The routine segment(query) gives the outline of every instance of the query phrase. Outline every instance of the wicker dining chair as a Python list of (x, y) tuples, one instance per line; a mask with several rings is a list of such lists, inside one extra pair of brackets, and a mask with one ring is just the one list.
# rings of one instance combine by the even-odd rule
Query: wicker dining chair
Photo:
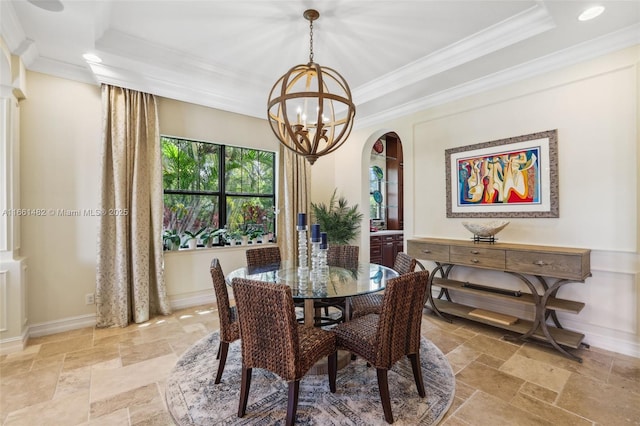
[(299, 381), (318, 360), (328, 356), (328, 371), (330, 392), (335, 393), (336, 386), (337, 354), (334, 334), (319, 328), (299, 325), (296, 321), (291, 290), (287, 285), (269, 283), (239, 278), (233, 278), (232, 285), (239, 315), (242, 355), (242, 376), (238, 417), (243, 417), (246, 411), (253, 367), (269, 370), (288, 382), (288, 400), (286, 424), (291, 425), (295, 423), (299, 389)]
[(422, 317), (422, 303), (429, 275), (429, 271), (418, 271), (401, 275), (388, 281), (384, 295), (381, 313), (364, 315), (338, 325), (331, 330), (336, 334), (336, 343), (339, 349), (343, 349), (361, 357), (377, 369), (377, 380), (385, 418), (388, 423), (393, 423), (387, 375), (388, 370), (405, 355), (410, 360), (419, 397), (425, 397), (425, 391), (420, 363), (420, 333)]
[(350, 269), (354, 269), (358, 268), (359, 256), (359, 246), (351, 245), (329, 245), (327, 251), (327, 264), (330, 266), (335, 266)]
[[(317, 316), (315, 318), (316, 325), (323, 326), (337, 324), (345, 321), (346, 317), (346, 298), (332, 298), (330, 299), (319, 299), (314, 302), (315, 308), (324, 308), (325, 313), (325, 317)], [(351, 245), (329, 245), (327, 251), (327, 265), (350, 269), (357, 269), (359, 260), (359, 246)], [(330, 318), (328, 309), (333, 307), (340, 311), (340, 315), (336, 318)]]
[(277, 265), (281, 264), (281, 256), (279, 246), (266, 246), (268, 247), (252, 248), (245, 251), (247, 267), (252, 268)]
[[(372, 293), (353, 297), (351, 300), (351, 314), (352, 318), (368, 314), (369, 313), (380, 313), (382, 305), (383, 293)], [(416, 259), (403, 252), (399, 252), (396, 256), (394, 263), (393, 269), (401, 275), (414, 271), (417, 262)]]
[(229, 298), (224, 274), (218, 259), (215, 258), (211, 260), (210, 272), (217, 301), (220, 326), (220, 342), (217, 355), (219, 362), (215, 385), (220, 383), (223, 371), (225, 366), (229, 344), (240, 338), (237, 311), (235, 306), (230, 306)]

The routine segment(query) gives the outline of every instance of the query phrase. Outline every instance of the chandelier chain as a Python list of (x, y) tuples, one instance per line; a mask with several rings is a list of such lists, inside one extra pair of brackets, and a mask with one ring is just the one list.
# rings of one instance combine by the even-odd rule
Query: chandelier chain
[(313, 62), (313, 55), (314, 57), (313, 48), (313, 20), (310, 20), (310, 47), (309, 62)]

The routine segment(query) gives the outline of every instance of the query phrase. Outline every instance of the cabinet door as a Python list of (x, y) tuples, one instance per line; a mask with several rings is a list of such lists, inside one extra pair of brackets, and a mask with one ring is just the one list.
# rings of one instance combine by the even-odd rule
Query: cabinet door
[(397, 256), (397, 253), (402, 252), (404, 251), (404, 247), (403, 234), (397, 234), (394, 239), (395, 245), (395, 253)]
[(384, 241), (382, 245), (382, 265), (388, 267), (392, 268), (394, 264), (395, 256), (395, 244), (393, 240), (389, 241)]
[(382, 253), (382, 238), (378, 236), (372, 236), (370, 239), (370, 262), (372, 263), (379, 264), (383, 264)]

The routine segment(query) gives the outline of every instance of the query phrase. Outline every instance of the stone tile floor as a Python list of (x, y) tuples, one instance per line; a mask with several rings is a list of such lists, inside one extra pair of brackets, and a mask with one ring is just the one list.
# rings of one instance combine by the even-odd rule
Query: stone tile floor
[[(193, 343), (219, 327), (215, 306), (201, 306), (182, 310), (166, 317), (157, 317), (146, 323), (123, 328), (107, 329), (88, 328), (31, 339), (25, 351), (0, 356), (0, 424), (8, 425), (173, 425), (164, 403), (165, 380), (179, 356)], [(455, 401), (441, 424), (446, 426), (471, 425), (640, 425), (640, 359), (593, 348), (576, 351), (585, 360), (582, 364), (564, 357), (554, 350), (538, 344), (516, 344), (503, 339), (504, 331), (459, 319), (450, 325), (425, 311), (422, 334), (431, 340), (447, 355), (457, 379)]]

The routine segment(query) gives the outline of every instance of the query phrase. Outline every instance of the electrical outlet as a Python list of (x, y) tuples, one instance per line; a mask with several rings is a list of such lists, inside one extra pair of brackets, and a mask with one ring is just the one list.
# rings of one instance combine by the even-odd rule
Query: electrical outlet
[(85, 295), (85, 304), (90, 305), (94, 304), (95, 302), (95, 297), (93, 293), (91, 293)]

